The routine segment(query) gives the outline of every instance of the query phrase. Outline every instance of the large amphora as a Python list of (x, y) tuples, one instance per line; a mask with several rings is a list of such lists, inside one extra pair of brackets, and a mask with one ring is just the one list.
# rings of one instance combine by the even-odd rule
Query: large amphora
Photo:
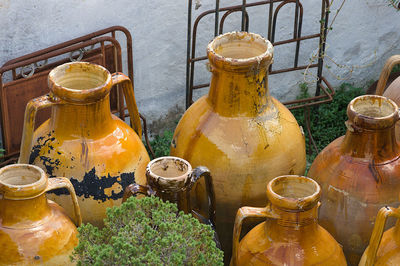
[(40, 167), (24, 164), (14, 164), (0, 169), (0, 265), (71, 265), (69, 257), (78, 243), (78, 232), (75, 226), (60, 206), (46, 198), (46, 193), (55, 189), (65, 189), (70, 193), (68, 205), (74, 210), (74, 217), (76, 221), (76, 225), (80, 225), (81, 221), (80, 211), (74, 189), (69, 180), (65, 178), (54, 178), (48, 179), (44, 171)]
[[(145, 168), (149, 161), (149, 157), (141, 139), (141, 128), (139, 115), (134, 96), (132, 84), (128, 77), (121, 73), (110, 74), (108, 70), (98, 65), (82, 62), (62, 64), (51, 71), (48, 78), (50, 94), (34, 99), (28, 103), (25, 114), (25, 121), (19, 162), (35, 164), (45, 170), (50, 177), (61, 176), (67, 177), (74, 186), (82, 212), (83, 220), (101, 227), (105, 214), (106, 208), (121, 204), (125, 187), (134, 182), (145, 185)], [(110, 112), (109, 93), (112, 87), (118, 84), (123, 87), (123, 91), (134, 130)], [(51, 117), (33, 132), (35, 123), (35, 115), (38, 110), (45, 107), (52, 107)], [(65, 208), (70, 215), (72, 211), (66, 203), (67, 197), (65, 190), (57, 190), (48, 196)]]
[[(289, 175), (274, 178), (267, 186), (268, 205), (264, 208), (242, 207), (237, 212), (234, 229), (232, 262), (233, 266), (240, 265), (285, 265), (292, 266), (301, 265), (305, 266), (310, 265), (342, 266), (347, 264), (341, 247), (329, 233), (318, 224), (318, 210), (321, 193), (320, 186), (312, 179), (302, 176)], [(260, 217), (267, 219), (255, 227), (239, 242), (243, 220), (253, 217)]]
[[(306, 164), (304, 135), (296, 120), (287, 108), (269, 94), (268, 85), (268, 68), (273, 59), (273, 45), (258, 34), (242, 32), (231, 32), (217, 37), (208, 45), (207, 52), (212, 75), (209, 93), (197, 101), (187, 110), (176, 128), (171, 145), (171, 155), (184, 158), (194, 167), (203, 166), (207, 167), (213, 175), (216, 201), (216, 227), (225, 255), (225, 261), (230, 260), (232, 232), (236, 212), (239, 207), (246, 205), (265, 206), (267, 200), (265, 196), (266, 184), (274, 177), (286, 174), (304, 174)], [(207, 211), (208, 201), (204, 196), (205, 185), (201, 183), (194, 188), (196, 196), (192, 204), (203, 212)]]
[(377, 213), (382, 206), (399, 206), (400, 176), (400, 155), (399, 144), (396, 140), (395, 133), (395, 124), (399, 119), (398, 107), (394, 102), (385, 97), (373, 95), (358, 96), (350, 102), (347, 109), (348, 121), (346, 122), (347, 130), (345, 136), (340, 137), (331, 143), (317, 156), (308, 173), (309, 177), (314, 179), (322, 186), (322, 205), (320, 211), (320, 224), (330, 232), (343, 247), (349, 265), (357, 265), (369, 241)]

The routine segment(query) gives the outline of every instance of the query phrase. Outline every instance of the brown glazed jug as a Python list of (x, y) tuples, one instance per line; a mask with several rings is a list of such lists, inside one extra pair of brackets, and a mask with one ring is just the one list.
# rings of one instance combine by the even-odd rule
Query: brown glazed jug
[(385, 205), (394, 206), (399, 206), (400, 176), (399, 144), (396, 140), (395, 133), (395, 124), (399, 119), (398, 107), (393, 101), (385, 97), (373, 95), (364, 95), (353, 99), (349, 104), (347, 110), (348, 119), (346, 123), (347, 129), (345, 136), (340, 137), (331, 143), (317, 156), (310, 169), (308, 175), (319, 183), (322, 188), (322, 206), (320, 210), (320, 224), (330, 232), (342, 246), (349, 265), (357, 265), (367, 245), (371, 235), (376, 215), (379, 209)]
[[(246, 205), (265, 206), (267, 200), (265, 196), (266, 184), (274, 177), (286, 174), (304, 174), (306, 164), (304, 135), (295, 118), (286, 107), (268, 93), (268, 68), (273, 59), (273, 45), (258, 34), (243, 32), (230, 32), (217, 37), (206, 47), (212, 75), (209, 93), (197, 101), (185, 112), (176, 129), (171, 144), (171, 155), (186, 159), (194, 167), (204, 165), (212, 172), (216, 201), (216, 227), (225, 255), (225, 261), (229, 261), (231, 254), (233, 225), (237, 208)], [(193, 205), (204, 212), (207, 208), (207, 200), (204, 196), (204, 185), (201, 181), (194, 189), (197, 200), (193, 200)]]
[[(396, 78), (387, 88), (385, 91), (385, 89), (389, 77), (393, 69), (396, 65), (400, 64), (400, 55), (394, 55), (389, 58), (386, 62), (382, 70), (380, 77), (378, 81), (376, 92), (377, 95), (382, 95), (392, 100), (400, 107), (400, 77)], [(396, 123), (396, 135), (397, 141), (400, 141), (400, 123)]]
[[(146, 166), (150, 159), (140, 137), (142, 132), (138, 110), (135, 101), (132, 84), (128, 77), (121, 73), (110, 74), (108, 70), (99, 65), (83, 62), (75, 62), (61, 65), (53, 69), (49, 74), (48, 79), (50, 94), (32, 100), (27, 104), (19, 162), (34, 164), (39, 166), (46, 171), (49, 177), (62, 176), (67, 177), (74, 186), (82, 212), (84, 224), (88, 222), (101, 227), (106, 209), (122, 202), (124, 190), (130, 183), (146, 184), (144, 174)], [(134, 130), (110, 112), (109, 94), (112, 87), (118, 84), (122, 86), (132, 125)], [(55, 190), (48, 197), (61, 205), (70, 215), (72, 211), (65, 190)], [(35, 116), (38, 110), (47, 107), (52, 107), (51, 117), (33, 132), (35, 123)]]
[[(193, 169), (189, 162), (181, 158), (170, 156), (156, 158), (150, 162), (146, 168), (147, 186), (136, 184), (131, 184), (126, 188), (123, 200), (124, 201), (129, 197), (133, 195), (141, 194), (149, 196), (154, 195), (166, 201), (172, 202), (177, 204), (179, 210), (183, 210), (185, 214), (190, 213), (201, 222), (215, 226), (215, 198), (213, 190), (212, 178), (209, 170), (204, 167), (198, 167)], [(206, 218), (192, 208), (189, 194), (194, 184), (195, 184), (202, 178), (204, 178), (206, 186), (206, 196), (208, 199), (208, 217)]]
[(77, 229), (70, 219), (66, 216), (64, 211), (60, 206), (46, 198), (46, 192), (56, 189), (64, 188), (70, 193), (70, 199), (69, 204), (74, 209), (75, 219), (78, 227), (81, 222), (80, 211), (74, 189), (69, 180), (65, 178), (54, 178), (48, 179), (44, 171), (40, 167), (24, 164), (15, 164), (4, 167), (0, 169), (0, 265), (71, 265), (69, 258), (74, 248), (78, 244)]
[(361, 266), (372, 266), (374, 265), (379, 266), (388, 265), (393, 266), (400, 265), (400, 225), (398, 220), (395, 227), (391, 228), (383, 233), (386, 222), (388, 217), (394, 217), (398, 219), (400, 218), (400, 208), (395, 209), (391, 207), (382, 207), (377, 216), (372, 234), (369, 245), (365, 251), (363, 255), (359, 264)]
[[(265, 208), (243, 207), (238, 210), (235, 221), (233, 240), (233, 248), (232, 265), (239, 265), (317, 265), (329, 265), (336, 266), (347, 265), (341, 246), (335, 240), (325, 229), (318, 224), (318, 210), (321, 193), (320, 186), (313, 180), (304, 176), (288, 175), (274, 178), (267, 186), (267, 195), (269, 202)], [(266, 221), (261, 223), (254, 228), (239, 242), (243, 220), (251, 217), (259, 217), (266, 218)]]

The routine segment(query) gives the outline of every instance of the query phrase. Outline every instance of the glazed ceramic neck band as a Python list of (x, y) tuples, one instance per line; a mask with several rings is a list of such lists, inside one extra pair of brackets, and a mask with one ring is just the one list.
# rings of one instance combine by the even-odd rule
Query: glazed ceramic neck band
[(321, 192), (320, 187), (315, 181), (309, 178), (301, 176), (295, 175), (288, 175), (284, 176), (280, 176), (273, 179), (267, 186), (267, 196), (272, 205), (279, 209), (286, 210), (293, 212), (303, 212), (311, 209), (315, 207), (318, 203), (321, 196)]
[(252, 69), (266, 68), (272, 63), (273, 53), (273, 46), (269, 41), (257, 34), (245, 32), (230, 32), (217, 37), (211, 42), (209, 44), (207, 48), (207, 54), (212, 67), (213, 67), (227, 71), (242, 71), (247, 72)]
[(398, 106), (391, 100), (387, 98), (382, 96), (372, 95), (365, 95), (354, 98), (349, 104), (347, 110), (347, 114), (350, 122), (355, 126), (362, 129), (369, 129), (373, 130), (378, 129), (383, 129), (393, 127), (396, 122), (400, 119), (398, 110)]
[(55, 67), (49, 74), (48, 79), (48, 84), (50, 89), (56, 97), (57, 97), (68, 102), (77, 103), (88, 103), (97, 101), (105, 97), (110, 91), (112, 84), (111, 75), (108, 70), (101, 66), (84, 62), (74, 62), (65, 64)]
[(45, 174), (43, 170), (36, 166), (25, 164), (21, 164), (17, 165), (11, 165), (4, 167), (0, 169), (0, 193), (3, 199), (22, 200), (34, 198), (42, 195), (47, 187), (48, 182)]

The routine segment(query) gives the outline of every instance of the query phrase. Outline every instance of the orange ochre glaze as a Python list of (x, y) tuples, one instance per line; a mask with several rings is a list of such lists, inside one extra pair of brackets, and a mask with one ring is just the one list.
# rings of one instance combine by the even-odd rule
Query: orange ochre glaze
[[(345, 136), (340, 137), (327, 146), (317, 157), (308, 172), (308, 176), (316, 180), (322, 186), (322, 205), (320, 209), (320, 224), (331, 233), (336, 240), (343, 246), (343, 250), (350, 265), (357, 265), (369, 241), (377, 213), (382, 206), (399, 206), (400, 176), (399, 144), (396, 140), (394, 124), (398, 118), (392, 119), (398, 115), (397, 111), (385, 118), (373, 119), (357, 114), (351, 114), (347, 125), (348, 129)], [(350, 106), (357, 101), (349, 104), (348, 113), (351, 113)], [(394, 221), (390, 221), (387, 226), (392, 226)], [(386, 101), (382, 97), (380, 101)], [(393, 106), (393, 110), (398, 108)]]
[(37, 198), (25, 200), (0, 200), (0, 265), (30, 265), (34, 264), (55, 265), (71, 265), (69, 258), (74, 248), (78, 244), (77, 231), (75, 226), (58, 205), (51, 201), (47, 201), (45, 195), (43, 194)]
[[(209, 46), (208, 53), (212, 75), (209, 94), (199, 99), (187, 110), (176, 128), (171, 145), (171, 155), (183, 158), (190, 162), (193, 167), (206, 166), (211, 172), (215, 191), (216, 203), (216, 227), (225, 255), (225, 261), (229, 261), (230, 257), (233, 226), (236, 212), (239, 207), (248, 205), (257, 206), (265, 206), (267, 200), (265, 196), (266, 185), (268, 181), (277, 176), (285, 174), (303, 174), (306, 166), (304, 137), (294, 117), (286, 107), (269, 95), (267, 69), (272, 59), (272, 45), (259, 36), (245, 33), (230, 33), (216, 38)], [(229, 51), (231, 44), (233, 53), (237, 53), (237, 58), (253, 51), (260, 53), (259, 57), (240, 59), (225, 58), (215, 53), (212, 46), (225, 38), (229, 41), (222, 44), (228, 46), (222, 49), (220, 45), (218, 52), (225, 49)], [(200, 182), (194, 189), (197, 197), (192, 200), (194, 206), (206, 213), (208, 202), (204, 195), (204, 183)], [(228, 42), (232, 39), (238, 40), (232, 44)], [(239, 43), (243, 49), (235, 47)]]
[(334, 266), (347, 265), (341, 247), (327, 231), (317, 224), (309, 226), (305, 226), (301, 229), (283, 230), (272, 221), (268, 221), (259, 224), (248, 233), (241, 241), (239, 246), (238, 265), (308, 265), (330, 265)]

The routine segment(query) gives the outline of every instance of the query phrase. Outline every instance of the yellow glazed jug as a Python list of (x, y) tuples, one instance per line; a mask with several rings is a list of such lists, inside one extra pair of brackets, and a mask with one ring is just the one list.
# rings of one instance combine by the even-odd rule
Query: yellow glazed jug
[[(19, 163), (31, 163), (39, 166), (46, 171), (49, 177), (62, 176), (69, 178), (75, 189), (83, 216), (83, 222), (101, 226), (105, 215), (106, 208), (121, 204), (125, 187), (134, 182), (145, 185), (145, 168), (149, 161), (149, 157), (140, 137), (142, 132), (138, 110), (135, 101), (132, 84), (128, 77), (121, 73), (110, 74), (106, 69), (98, 65), (84, 62), (75, 62), (61, 65), (50, 71), (48, 79), (50, 94), (32, 100), (28, 103), (25, 113), (25, 120)], [(110, 112), (109, 93), (112, 87), (119, 83), (123, 88), (125, 98), (134, 130)], [(43, 107), (52, 107), (51, 118), (45, 122), (33, 133), (36, 112)], [(73, 213), (70, 206), (66, 204), (67, 198), (64, 190), (57, 190), (48, 196), (65, 208), (69, 214)]]
[(56, 189), (65, 189), (70, 193), (68, 205), (73, 207), (76, 223), (79, 227), (81, 220), (80, 211), (75, 193), (72, 185), (67, 178), (54, 178), (48, 179), (46, 175), (42, 169), (36, 166), (23, 164), (14, 164), (0, 169), (0, 265), (71, 265), (69, 258), (74, 248), (78, 243), (77, 230), (75, 226), (72, 222), (65, 214), (63, 209), (58, 205), (53, 202), (46, 199), (46, 192)]
[[(289, 175), (277, 177), (268, 183), (267, 190), (267, 196), (270, 202), (265, 208), (243, 207), (239, 209), (236, 216), (233, 240), (233, 255), (232, 259), (233, 265), (286, 265), (290, 266), (301, 265), (305, 266), (310, 265), (340, 266), (347, 265), (341, 246), (336, 241), (327, 231), (318, 224), (318, 210), (321, 191), (319, 184), (308, 177)], [(251, 217), (262, 217), (267, 219), (254, 228), (239, 242), (243, 220)]]
[[(267, 200), (265, 196), (266, 184), (274, 177), (286, 174), (304, 174), (306, 164), (304, 135), (294, 117), (287, 108), (269, 94), (267, 72), (273, 58), (273, 45), (258, 34), (242, 32), (231, 32), (217, 37), (208, 45), (207, 52), (212, 75), (209, 93), (197, 101), (186, 111), (175, 130), (171, 146), (171, 155), (184, 158), (194, 167), (203, 166), (207, 167), (213, 175), (216, 201), (216, 227), (225, 255), (225, 261), (230, 260), (232, 233), (235, 215), (238, 208), (245, 205), (265, 206)], [(194, 188), (195, 195), (192, 205), (206, 213), (208, 202), (205, 196), (205, 187), (203, 181)]]
[(396, 225), (383, 233), (387, 219), (387, 218), (391, 217), (400, 218), (400, 208), (386, 207), (381, 208), (376, 217), (376, 219), (369, 245), (365, 251), (358, 266), (374, 266), (372, 265), (381, 266), (395, 266), (400, 265), (400, 225), (398, 220)]

